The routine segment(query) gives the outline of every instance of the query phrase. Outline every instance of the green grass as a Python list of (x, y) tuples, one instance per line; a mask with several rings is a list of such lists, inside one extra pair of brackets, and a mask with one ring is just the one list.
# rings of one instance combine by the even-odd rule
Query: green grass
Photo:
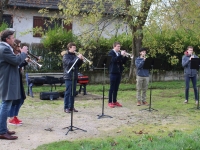
[(169, 133), (168, 135), (160, 136), (144, 134), (141, 134), (137, 136), (130, 136), (132, 135), (124, 136), (111, 137), (103, 138), (92, 139), (82, 140), (78, 140), (71, 142), (67, 141), (57, 142), (50, 144), (46, 144), (38, 147), (37, 149), (40, 150), (69, 150), (67, 149), (76, 150), (128, 150), (126, 149), (135, 150), (187, 150), (196, 150), (200, 149), (199, 139), (200, 137), (200, 130), (197, 130), (191, 133), (192, 134), (188, 134), (175, 130), (174, 131)]
[[(147, 112), (149, 111), (140, 111), (136, 114), (131, 112), (127, 117), (128, 118), (137, 116), (141, 116), (141, 119), (134, 123), (124, 124), (124, 126), (120, 127), (121, 132), (119, 134), (115, 128), (107, 134), (103, 134), (99, 138), (57, 142), (49, 144), (42, 145), (37, 148), (37, 150), (69, 150), (67, 149), (76, 150), (125, 150), (127, 149), (136, 150), (195, 150), (200, 149), (199, 138), (200, 138), (199, 121), (200, 110), (196, 109), (196, 106), (194, 101), (194, 97), (193, 88), (190, 89), (189, 102), (187, 105), (183, 103), (184, 99), (184, 81), (173, 81), (169, 82), (154, 82), (151, 86), (153, 87), (152, 92), (152, 107), (158, 111)], [(129, 109), (136, 109), (140, 110), (147, 107), (143, 106), (139, 107), (136, 106), (136, 94), (135, 85), (131, 84), (121, 84), (118, 93), (118, 98), (120, 102), (122, 102), (123, 106)], [(87, 87), (87, 92), (94, 93), (102, 95), (102, 85), (90, 85), (90, 83)], [(49, 86), (42, 86), (38, 87), (34, 87), (33, 91), (37, 93), (41, 91), (47, 91), (50, 89)], [(107, 83), (105, 86), (105, 96), (109, 95), (108, 94), (109, 85)], [(58, 91), (62, 91), (66, 88), (63, 86), (57, 88)], [(147, 92), (147, 101), (149, 101), (150, 89)], [(50, 105), (62, 105), (62, 101), (54, 104), (53, 103)], [(147, 115), (150, 117), (147, 119), (142, 118), (142, 115)], [(87, 108), (94, 106), (87, 103)], [(42, 103), (45, 105), (45, 102), (41, 101), (43, 102), (38, 102), (38, 106)]]

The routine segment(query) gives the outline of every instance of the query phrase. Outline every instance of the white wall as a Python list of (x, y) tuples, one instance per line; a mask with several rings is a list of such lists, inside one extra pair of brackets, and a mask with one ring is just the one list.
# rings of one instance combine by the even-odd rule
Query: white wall
[[(99, 27), (100, 30), (104, 25), (105, 24), (107, 25), (105, 29), (102, 34), (102, 36), (106, 38), (110, 38), (112, 36), (110, 35), (115, 35), (116, 33), (116, 25), (119, 25), (120, 26), (117, 32), (119, 34), (121, 34), (125, 32), (126, 33), (130, 32), (128, 25), (123, 23), (122, 20), (118, 19), (113, 20), (108, 22), (104, 21)], [(89, 29), (90, 31), (93, 27), (93, 25), (86, 25), (82, 26), (79, 20), (81, 19), (78, 18), (73, 21), (73, 32), (75, 35), (79, 35), (83, 33), (82, 32)], [(105, 18), (104, 20), (106, 20)]]
[[(21, 40), (24, 43), (39, 43), (41, 42), (41, 38), (39, 37), (33, 37), (33, 33), (27, 31), (31, 31), (33, 27), (33, 16), (42, 16), (42, 14), (39, 14), (37, 10), (30, 9), (30, 10), (21, 9), (13, 11), (11, 10), (4, 11), (6, 12), (3, 14), (8, 14), (13, 15), (13, 28), (16, 32), (16, 38)], [(116, 24), (121, 23), (119, 19), (118, 21), (117, 19), (113, 21), (112, 22), (112, 23), (107, 26), (105, 31), (101, 35), (109, 39), (110, 35), (115, 35), (116, 32), (115, 27)], [(73, 21), (72, 32), (76, 35), (80, 35), (88, 26), (89, 25), (81, 26), (78, 18)], [(123, 25), (123, 27), (122, 25), (118, 31), (118, 34), (125, 32), (125, 33), (129, 32), (127, 30), (127, 25)], [(92, 27), (92, 25), (89, 26), (91, 29)], [(102, 28), (102, 25), (99, 27)]]
[(22, 35), (22, 33), (29, 31), (31, 31), (33, 27), (33, 16), (43, 16), (36, 11), (38, 10), (24, 10), (20, 12), (20, 11), (15, 10), (15, 12), (10, 11), (6, 11), (5, 14), (9, 14), (13, 15), (13, 28), (16, 32), (16, 38), (21, 40), (24, 43), (40, 43), (41, 38), (35, 37), (33, 37), (33, 33), (32, 32), (28, 32), (28, 33)]

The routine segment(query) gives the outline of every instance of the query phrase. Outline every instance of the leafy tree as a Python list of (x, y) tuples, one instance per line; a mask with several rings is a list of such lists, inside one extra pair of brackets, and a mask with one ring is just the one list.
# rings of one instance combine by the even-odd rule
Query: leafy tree
[(45, 48), (49, 50), (45, 52), (48, 53), (49, 56), (47, 57), (50, 57), (52, 63), (51, 64), (52, 66), (56, 66), (55, 67), (51, 67), (52, 69), (55, 68), (55, 70), (62, 70), (62, 59), (61, 55), (60, 55), (62, 51), (67, 49), (67, 44), (70, 42), (76, 42), (78, 48), (79, 45), (78, 42), (76, 38), (77, 37), (73, 35), (71, 31), (67, 31), (61, 27), (57, 25), (52, 29), (50, 27), (45, 33), (43, 37), (42, 42)]
[(0, 32), (6, 29), (7, 27), (8, 29), (8, 25), (6, 23), (2, 22), (2, 24), (0, 26)]
[[(61, 13), (55, 15), (64, 18), (65, 24), (69, 24), (75, 20), (81, 28), (78, 38), (81, 43), (82, 50), (86, 52), (90, 56), (96, 58), (94, 51), (107, 51), (112, 47), (112, 42), (120, 40), (128, 50), (131, 46), (132, 51), (131, 53), (138, 57), (138, 52), (141, 46), (145, 46), (149, 47), (151, 57), (161, 57), (166, 62), (170, 64), (169, 69), (172, 66), (176, 66), (180, 61), (183, 51), (188, 45), (192, 45), (199, 49), (199, 34), (198, 29), (200, 9), (198, 9), (199, 5), (198, 0), (191, 1), (189, 0), (142, 0), (138, 1), (130, 0), (103, 0), (105, 1), (97, 0), (61, 0), (58, 5)], [(134, 59), (132, 59), (130, 65), (129, 79), (135, 79)], [(118, 31), (122, 26), (128, 37), (121, 39), (118, 32)], [(114, 32), (114, 36), (110, 40), (101, 37), (103, 33), (110, 37)], [(115, 21), (116, 25), (113, 30), (108, 27)], [(131, 38), (131, 44), (128, 39)], [(131, 37), (128, 33), (131, 33)], [(110, 45), (110, 48), (107, 46)], [(128, 29), (126, 29), (128, 25)]]
[[(119, 23), (115, 27), (116, 36), (118, 30), (120, 26), (124, 26), (124, 23), (128, 25), (132, 35), (132, 52), (134, 55), (138, 55), (138, 52), (142, 45), (143, 33), (142, 31), (146, 21), (151, 6), (154, 0), (141, 0), (140, 2), (128, 0), (103, 0), (105, 1), (97, 0), (91, 0), (93, 1), (85, 0), (61, 0), (58, 6), (61, 11), (60, 15), (62, 15), (65, 19), (65, 23), (72, 22), (75, 18), (75, 20), (79, 20), (80, 25), (84, 27), (82, 34), (80, 36), (82, 44), (86, 47), (91, 44), (90, 41), (95, 39), (97, 44), (103, 32), (109, 33), (110, 31), (106, 31), (106, 27), (113, 23), (114, 21)], [(131, 79), (134, 75), (134, 67), (132, 59), (129, 76)]]
[(158, 3), (154, 6), (159, 9), (154, 9), (149, 17), (148, 25), (144, 26), (144, 37), (143, 41), (144, 45), (150, 48), (150, 52), (151, 56), (156, 57), (160, 57), (166, 61), (169, 65), (167, 70), (173, 68), (174, 65), (177, 70), (177, 65), (181, 66), (181, 59), (185, 50), (189, 45), (194, 46), (194, 50), (198, 53), (200, 41), (199, 24), (200, 20), (199, 16), (200, 12), (199, 7), (199, 2), (196, 0), (192, 1), (188, 0), (179, 0), (177, 1), (173, 0), (169, 0)]

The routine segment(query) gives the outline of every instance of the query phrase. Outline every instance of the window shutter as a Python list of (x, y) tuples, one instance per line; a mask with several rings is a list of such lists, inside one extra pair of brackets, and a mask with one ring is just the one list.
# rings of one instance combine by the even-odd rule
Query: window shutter
[[(33, 19), (33, 28), (37, 28), (35, 27), (40, 28), (40, 26), (43, 30), (44, 21), (43, 17), (38, 17), (34, 16)], [(33, 37), (41, 37), (42, 36), (41, 33), (34, 33)]]
[(71, 23), (67, 25), (65, 24), (63, 24), (64, 29), (66, 29), (68, 31), (72, 30), (72, 23)]

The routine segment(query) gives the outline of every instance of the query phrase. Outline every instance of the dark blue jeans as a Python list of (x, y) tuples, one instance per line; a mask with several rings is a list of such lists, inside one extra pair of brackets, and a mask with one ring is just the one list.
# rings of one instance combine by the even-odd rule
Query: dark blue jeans
[(2, 100), (0, 107), (0, 134), (3, 134), (7, 133), (8, 129), (7, 128), (7, 119), (9, 112), (10, 109), (13, 101), (11, 100)]
[(117, 94), (119, 86), (121, 79), (121, 74), (110, 74), (110, 83), (109, 98), (109, 103), (116, 103), (117, 101)]
[(192, 82), (195, 96), (195, 100), (198, 100), (197, 89), (196, 85), (197, 81), (197, 76), (196, 75), (192, 77), (191, 77), (187, 75), (185, 75), (185, 99), (188, 100), (189, 95), (189, 91), (190, 79)]
[[(77, 80), (74, 80), (74, 84), (72, 85), (72, 80), (65, 80), (66, 92), (65, 90), (64, 99), (64, 109), (73, 109), (74, 107), (74, 100), (76, 89)], [(73, 85), (73, 90), (72, 92), (72, 87)]]
[(24, 99), (19, 99), (21, 100), (17, 100), (20, 102), (16, 104), (11, 106), (11, 109), (10, 109), (8, 117), (11, 117), (18, 116), (19, 111), (21, 107), (24, 102)]

